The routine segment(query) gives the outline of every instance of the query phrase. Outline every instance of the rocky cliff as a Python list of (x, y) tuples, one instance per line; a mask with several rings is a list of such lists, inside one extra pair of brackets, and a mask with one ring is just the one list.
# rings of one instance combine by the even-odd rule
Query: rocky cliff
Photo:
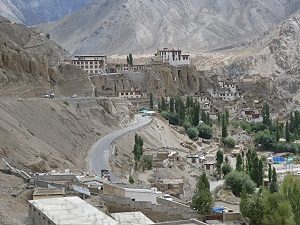
[(201, 92), (202, 88), (201, 84), (204, 77), (198, 72), (194, 66), (171, 67), (166, 64), (160, 65), (148, 65), (145, 72), (132, 73), (128, 73), (116, 75), (106, 75), (92, 78), (92, 81), (95, 85), (96, 94), (100, 96), (102, 95), (107, 96), (117, 96), (119, 92), (125, 91), (129, 91), (133, 88), (136, 88), (141, 91), (149, 94), (151, 91), (155, 97), (168, 96), (184, 95), (193, 94), (197, 94)]
[(234, 0), (230, 1), (214, 0), (139, 0), (98, 0), (91, 4), (84, 7), (79, 11), (51, 24), (40, 26), (44, 31), (51, 34), (56, 41), (73, 53), (98, 53), (111, 54), (146, 53), (151, 53), (158, 48), (167, 47), (172, 47), (181, 48), (191, 52), (197, 52), (226, 46), (249, 40), (261, 33), (275, 26), (294, 12), (299, 9), (300, 3), (298, 0), (291, 0), (287, 1), (277, 0), (260, 0), (250, 1)]
[(16, 96), (27, 97), (42, 96), (45, 91), (54, 90), (63, 95), (72, 95), (74, 94), (88, 96), (93, 96), (93, 86), (86, 73), (76, 67), (70, 65), (64, 64), (58, 66), (58, 62), (63, 60), (69, 54), (55, 43), (47, 38), (42, 34), (33, 29), (28, 28), (22, 25), (14, 24), (0, 16), (0, 96)]

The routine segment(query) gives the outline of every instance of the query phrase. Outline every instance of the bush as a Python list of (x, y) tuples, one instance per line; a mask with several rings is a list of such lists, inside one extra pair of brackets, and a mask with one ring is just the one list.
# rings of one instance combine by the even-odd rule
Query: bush
[(223, 138), (222, 141), (225, 147), (232, 148), (234, 148), (236, 144), (236, 143), (234, 139), (230, 137), (225, 137), (227, 138)]
[(185, 120), (184, 124), (183, 122), (183, 127), (184, 127), (186, 131), (192, 126), (190, 122), (187, 120)]
[(187, 134), (189, 138), (193, 140), (194, 139), (198, 138), (199, 132), (197, 128), (195, 127), (191, 127), (187, 129)]
[(199, 137), (206, 139), (211, 139), (213, 135), (213, 131), (211, 127), (207, 125), (203, 124), (201, 124), (197, 127), (199, 132)]
[(272, 149), (275, 142), (275, 140), (273, 136), (272, 136), (268, 130), (263, 130), (265, 131), (260, 131), (256, 134), (254, 142), (257, 144), (261, 144), (262, 147), (266, 150), (270, 150)]
[(134, 184), (134, 180), (132, 176), (130, 174), (129, 178), (129, 182), (130, 184)]
[(232, 127), (237, 128), (239, 128), (240, 123), (238, 122), (240, 121), (235, 120), (231, 121), (231, 123)]
[(143, 163), (142, 163), (143, 165), (143, 169), (151, 170), (153, 167), (153, 158), (151, 156), (147, 155), (146, 155), (144, 156), (143, 157)]
[(222, 168), (222, 172), (224, 176), (225, 176), (230, 173), (232, 169), (230, 165), (228, 163), (224, 163), (226, 164), (223, 164)]
[(69, 102), (67, 101), (62, 102), (67, 106), (69, 106)]
[(252, 194), (254, 191), (256, 187), (256, 185), (251, 179), (249, 175), (243, 172), (233, 171), (226, 175), (225, 178), (225, 184), (230, 187), (234, 195), (239, 196), (242, 190), (244, 184), (247, 192), (247, 193)]

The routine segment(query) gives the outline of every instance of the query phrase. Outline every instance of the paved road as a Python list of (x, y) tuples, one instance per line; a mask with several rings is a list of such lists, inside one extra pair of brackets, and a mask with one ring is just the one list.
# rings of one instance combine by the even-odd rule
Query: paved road
[[(112, 147), (112, 142), (123, 135), (131, 131), (133, 131), (142, 127), (149, 124), (152, 120), (151, 118), (143, 117), (140, 115), (136, 115), (136, 122), (134, 125), (118, 130), (115, 131), (102, 138), (95, 143), (91, 148), (89, 152), (88, 159), (88, 169), (91, 174), (95, 174), (100, 175), (101, 171), (101, 169), (109, 169), (109, 160), (110, 156), (113, 152)], [(118, 180), (117, 177), (112, 174), (111, 175), (111, 180), (116, 182)], [(131, 148), (134, 146), (130, 146)]]

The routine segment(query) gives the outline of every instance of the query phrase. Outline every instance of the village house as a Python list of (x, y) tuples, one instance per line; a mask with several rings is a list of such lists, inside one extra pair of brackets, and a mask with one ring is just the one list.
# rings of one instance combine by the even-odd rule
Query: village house
[(74, 65), (88, 72), (88, 74), (92, 75), (93, 74), (100, 74), (107, 73), (107, 56), (103, 55), (78, 55), (80, 56), (75, 56), (72, 60), (72, 65)]
[(184, 182), (182, 178), (177, 178), (179, 179), (162, 179), (158, 180), (155, 184), (155, 186), (159, 191), (164, 192), (171, 193), (174, 195), (184, 194), (183, 193), (183, 188)]
[(130, 91), (122, 91), (118, 93), (118, 97), (121, 98), (135, 99), (142, 98), (147, 98), (147, 94), (146, 93), (142, 93), (141, 91), (134, 88), (131, 88)]
[(187, 157), (187, 162), (192, 165), (198, 168), (201, 168), (203, 164), (203, 163), (205, 160), (205, 156), (200, 155), (196, 154), (189, 154)]
[(117, 73), (130, 72), (141, 72), (145, 71), (146, 67), (145, 65), (137, 65), (121, 64), (115, 64), (115, 69)]
[(163, 197), (163, 196), (162, 192), (158, 191), (157, 188), (149, 188), (142, 186), (136, 185), (116, 184), (107, 183), (103, 183), (103, 194), (105, 195), (116, 196), (130, 199), (133, 201), (147, 201), (152, 203), (153, 204), (157, 204), (157, 197)]
[(161, 60), (168, 63), (172, 66), (178, 66), (189, 65), (191, 64), (191, 60), (189, 55), (187, 54), (182, 54), (182, 50), (176, 50), (172, 49), (164, 48), (162, 50), (158, 50), (157, 52), (157, 56), (160, 56)]

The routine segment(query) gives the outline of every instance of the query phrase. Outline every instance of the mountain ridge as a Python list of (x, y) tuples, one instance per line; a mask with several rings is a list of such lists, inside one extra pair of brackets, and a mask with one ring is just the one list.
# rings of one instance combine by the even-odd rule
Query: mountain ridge
[(80, 10), (57, 21), (39, 26), (44, 31), (51, 34), (54, 40), (73, 53), (79, 54), (83, 53), (120, 54), (136, 53), (140, 54), (147, 53), (153, 53), (157, 48), (168, 47), (181, 48), (189, 52), (207, 51), (227, 45), (246, 41), (250, 41), (258, 35), (282, 22), (287, 17), (300, 8), (300, 2), (296, 0), (285, 1), (279, 0), (265, 0), (247, 1), (235, 0), (231, 1), (209, 0), (200, 1), (194, 0), (159, 0), (155, 1), (147, 0), (112, 0), (94, 1), (94, 4), (85, 6)]

